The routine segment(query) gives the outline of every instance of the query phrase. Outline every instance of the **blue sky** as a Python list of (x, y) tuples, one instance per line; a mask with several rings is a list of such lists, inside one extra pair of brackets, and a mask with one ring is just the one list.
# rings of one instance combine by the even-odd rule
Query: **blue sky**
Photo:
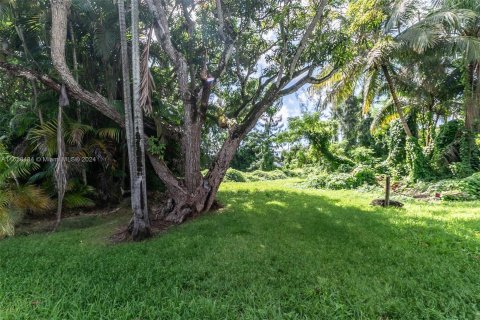
[(308, 93), (307, 91), (307, 87), (304, 87), (297, 92), (293, 94), (283, 97), (282, 101), (282, 105), (280, 110), (278, 114), (282, 116), (282, 123), (287, 124), (288, 118), (295, 117), (301, 115), (301, 105), (308, 105), (309, 101)]

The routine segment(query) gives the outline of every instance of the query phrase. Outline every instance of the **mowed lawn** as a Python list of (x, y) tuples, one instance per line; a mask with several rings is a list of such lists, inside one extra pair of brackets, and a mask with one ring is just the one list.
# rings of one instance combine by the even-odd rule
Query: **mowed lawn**
[(87, 217), (66, 223), (59, 233), (22, 236), (0, 242), (0, 319), (423, 319), (480, 319), (480, 203), (408, 203), (404, 209), (385, 209), (369, 207), (373, 195), (351, 191), (315, 191), (295, 188), (293, 180), (255, 183), (228, 183), (223, 186), (220, 196), (224, 209), (170, 230), (165, 234), (146, 242), (111, 245), (106, 239), (120, 223), (126, 223), (125, 216)]

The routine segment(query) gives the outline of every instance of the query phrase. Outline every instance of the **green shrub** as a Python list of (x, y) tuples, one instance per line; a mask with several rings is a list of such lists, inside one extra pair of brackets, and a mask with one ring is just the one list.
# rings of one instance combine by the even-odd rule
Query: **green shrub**
[(388, 161), (382, 161), (374, 166), (374, 171), (375, 173), (380, 175), (383, 174), (390, 174), (390, 169)]
[(290, 177), (295, 178), (304, 176), (304, 173), (302, 169), (289, 169), (281, 168), (283, 169), (279, 169), (288, 177)]
[(336, 172), (343, 173), (348, 173), (352, 171), (354, 167), (354, 164), (340, 164), (337, 169)]
[(442, 199), (449, 201), (465, 201), (480, 200), (480, 173), (475, 173), (469, 177), (462, 179), (447, 179), (438, 181), (434, 183), (423, 182), (419, 182), (414, 185), (415, 192), (425, 192), (430, 194), (439, 193), (442, 195)]
[(229, 182), (246, 182), (247, 180), (244, 173), (235, 169), (229, 168), (226, 173), (224, 180), (224, 181)]
[(325, 173), (325, 169), (324, 171), (320, 166), (308, 166), (303, 168), (304, 175), (307, 177), (318, 175)]
[(361, 146), (352, 150), (350, 153), (354, 161), (358, 163), (372, 165), (376, 162), (376, 160), (374, 156), (375, 152), (374, 150), (366, 147)]
[(365, 184), (370, 185), (375, 185), (376, 183), (376, 177), (375, 173), (373, 169), (367, 166), (360, 166), (353, 171), (352, 174), (354, 176), (357, 187)]
[[(263, 181), (278, 180), (287, 179), (290, 177), (286, 173), (281, 170), (265, 171), (258, 170), (251, 172), (246, 173), (235, 169), (230, 168), (227, 171), (224, 181), (229, 182), (244, 182), (251, 181), (249, 182)], [(293, 177), (293, 175), (298, 173), (291, 173)]]
[(311, 176), (307, 179), (304, 185), (308, 188), (321, 189), (325, 188), (326, 186), (329, 175), (325, 173), (324, 173), (316, 175), (312, 176)]
[(476, 199), (480, 199), (480, 172), (478, 172), (466, 178), (461, 182), (460, 189), (464, 192), (473, 197)]
[(467, 177), (480, 168), (480, 154), (479, 149), (475, 140), (475, 135), (465, 129), (464, 123), (459, 120), (453, 120), (441, 126), (439, 134), (436, 138), (431, 158), (432, 167), (436, 171), (437, 175), (444, 176), (453, 176), (458, 178)]
[(321, 189), (330, 189), (334, 190), (349, 189), (353, 189), (359, 187), (363, 185), (376, 185), (376, 177), (374, 171), (370, 168), (366, 166), (361, 166), (356, 169), (351, 173), (340, 173), (328, 174), (323, 172), (309, 177), (303, 185), (308, 188)]
[(329, 189), (333, 190), (350, 189), (357, 187), (356, 181), (354, 176), (350, 174), (346, 173), (336, 173), (338, 174), (333, 174), (329, 175), (326, 184), (326, 188)]
[(422, 180), (427, 179), (432, 176), (432, 171), (430, 166), (417, 139), (413, 137), (408, 137), (406, 143), (406, 155), (407, 165), (409, 172), (409, 176), (412, 181)]
[(263, 171), (257, 170), (247, 174), (247, 179), (250, 181), (263, 181), (278, 180), (287, 179), (288, 177), (284, 172), (280, 170), (268, 171)]
[(466, 164), (463, 162), (456, 162), (449, 165), (448, 164), (448, 169), (449, 169), (453, 177), (458, 178), (463, 178), (468, 176), (472, 174), (472, 170), (471, 166)]

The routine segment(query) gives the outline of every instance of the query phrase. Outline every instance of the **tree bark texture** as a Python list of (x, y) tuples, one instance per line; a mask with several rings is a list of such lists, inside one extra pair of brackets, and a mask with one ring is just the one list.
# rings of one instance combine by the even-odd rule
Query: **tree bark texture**
[(382, 65), (382, 70), (387, 81), (388, 86), (393, 100), (394, 102), (395, 108), (399, 116), (400, 120), (405, 132), (408, 137), (412, 137), (413, 136), (411, 131), (408, 125), (407, 121), (403, 112), (403, 109), (397, 94), (396, 91), (394, 83), (387, 66), (386, 65)]
[(143, 114), (143, 110), (140, 104), (140, 90), (141, 85), (140, 64), (139, 23), (139, 4), (138, 0), (132, 0), (132, 8), (131, 12), (132, 22), (132, 67), (133, 89), (133, 135), (134, 148), (129, 157), (135, 159), (132, 164), (135, 165), (132, 188), (132, 194), (131, 198), (133, 210), (133, 215), (131, 231), (134, 240), (141, 240), (150, 236), (150, 222), (148, 209), (146, 179), (145, 148)]

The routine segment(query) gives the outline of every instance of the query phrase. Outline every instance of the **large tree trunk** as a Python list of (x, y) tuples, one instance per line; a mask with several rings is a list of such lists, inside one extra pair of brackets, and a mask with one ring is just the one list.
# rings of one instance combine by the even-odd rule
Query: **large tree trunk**
[(409, 127), (405, 116), (399, 99), (397, 95), (393, 80), (391, 76), (387, 66), (386, 65), (382, 65), (382, 70), (387, 81), (388, 86), (393, 100), (396, 111), (398, 114), (402, 125), (407, 136), (407, 137), (411, 137), (413, 136), (411, 131)]
[(184, 169), (185, 175), (185, 183), (189, 193), (194, 193), (200, 184), (202, 176), (200, 171), (201, 169), (200, 165), (201, 151), (201, 134), (202, 126), (199, 120), (193, 114), (193, 107), (189, 106), (187, 107), (190, 111), (186, 112), (184, 130), (183, 146), (185, 157)]
[[(245, 135), (251, 130), (250, 126), (246, 127), (238, 127), (231, 131), (227, 139), (218, 154), (207, 176), (202, 178), (199, 168), (195, 173), (192, 169), (192, 173), (200, 176), (198, 184), (192, 193), (186, 185), (178, 185), (176, 181), (169, 182), (164, 180), (167, 186), (169, 199), (167, 204), (164, 209), (163, 213), (166, 220), (176, 223), (182, 223), (187, 218), (210, 210), (215, 202), (218, 191), (237, 149)], [(159, 160), (152, 159), (157, 175), (162, 176), (161, 172), (155, 168), (155, 162)]]

